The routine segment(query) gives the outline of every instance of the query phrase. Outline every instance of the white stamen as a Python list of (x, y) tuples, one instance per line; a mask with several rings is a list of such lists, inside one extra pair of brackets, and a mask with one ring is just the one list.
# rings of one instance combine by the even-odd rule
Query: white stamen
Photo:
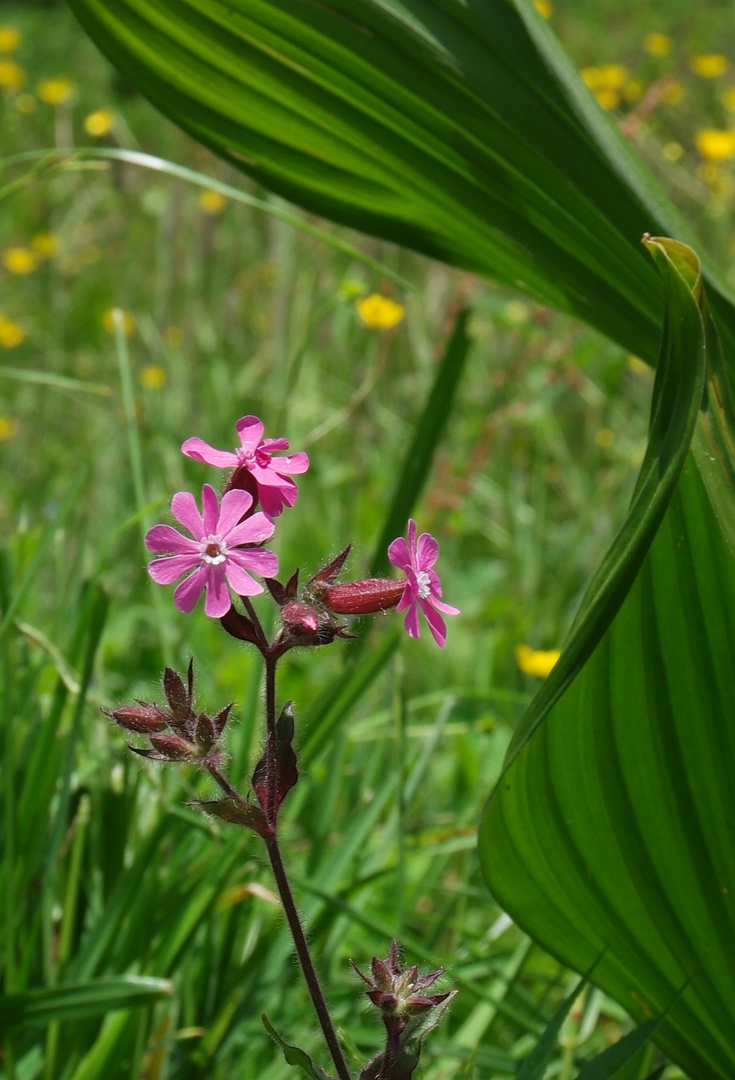
[(426, 571), (420, 571), (416, 574), (418, 589), (418, 595), (420, 599), (425, 600), (430, 596), (431, 590), (431, 583), (429, 575)]
[(200, 543), (200, 553), (202, 562), (216, 566), (226, 561), (227, 557), (227, 546), (217, 535), (212, 535), (204, 537)]

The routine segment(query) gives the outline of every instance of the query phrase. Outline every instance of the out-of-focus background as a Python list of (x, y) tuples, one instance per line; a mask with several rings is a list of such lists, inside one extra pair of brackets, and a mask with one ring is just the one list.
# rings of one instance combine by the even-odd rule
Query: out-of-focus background
[[(319, 1047), (256, 838), (213, 824), (182, 804), (209, 789), (191, 773), (140, 763), (99, 709), (137, 698), (155, 699), (164, 662), (183, 670), (193, 654), (201, 704), (212, 709), (234, 700), (231, 777), (244, 786), (259, 745), (259, 662), (199, 611), (184, 617), (146, 575), (142, 531), (167, 519), (171, 494), (218, 478), (178, 450), (194, 434), (223, 449), (235, 445), (234, 421), (250, 412), (312, 458), (296, 507), (279, 518), (276, 546), (285, 577), (298, 566), (306, 576), (352, 542), (348, 577), (365, 574), (457, 310), (467, 302), (474, 345), (415, 517), (440, 540), (444, 597), (461, 608), (441, 654), (428, 636), (394, 647), (399, 616), (380, 617), (366, 627), (367, 651), (343, 645), (288, 656), (278, 696), (296, 701), (298, 739), (306, 749), (302, 779), (283, 814), (297, 886), (339, 1023), (362, 1058), (381, 1038), (345, 960), (385, 953), (395, 933), (410, 960), (450, 969), (446, 981), (462, 991), (430, 1048), (429, 1076), (509, 1076), (568, 988), (571, 976), (509, 925), (483, 888), (474, 851), (476, 823), (518, 719), (556, 656), (585, 585), (624, 516), (644, 449), (652, 374), (642, 362), (580, 325), (506, 289), (290, 210), (411, 282), (411, 293), (344, 251), (267, 212), (288, 208), (181, 134), (119, 78), (85, 36), (64, 4), (0, 3), (0, 276), (0, 573), (4, 832), (0, 945), (6, 993), (123, 974), (169, 977), (173, 996), (152, 1004), (47, 1026), (17, 1025), (5, 1039), (6, 1075), (57, 1077), (283, 1077), (288, 1070), (260, 1024), (263, 1010), (287, 1039)], [(690, 218), (708, 250), (731, 275), (734, 260), (735, 50), (722, 50), (730, 3), (537, 0), (589, 87)], [(628, 1029), (623, 1010), (592, 990), (566, 1030), (558, 1075)], [(87, 153), (55, 168), (41, 152), (70, 147), (138, 150), (195, 171), (190, 179)], [(206, 177), (233, 185), (267, 205), (254, 209), (207, 186)]]

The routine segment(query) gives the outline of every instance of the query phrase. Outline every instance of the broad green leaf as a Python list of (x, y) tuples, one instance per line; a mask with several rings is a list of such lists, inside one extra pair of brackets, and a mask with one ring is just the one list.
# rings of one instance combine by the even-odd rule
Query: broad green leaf
[[(80, 21), (112, 61), (157, 107), (206, 145), (274, 191), (322, 215), (517, 286), (553, 306), (574, 313), (650, 361), (657, 356), (660, 284), (638, 241), (645, 230), (692, 240), (687, 226), (610, 119), (601, 110), (528, 0), (187, 0), (69, 0)], [(706, 275), (728, 345), (735, 341), (735, 313), (710, 267)]]
[(527, 932), (565, 962), (581, 970), (606, 948), (594, 980), (642, 1021), (669, 1009), (656, 1033), (656, 1041), (697, 1080), (732, 1077), (735, 1067), (732, 1017), (735, 1013), (735, 858), (729, 824), (734, 818), (735, 718), (731, 676), (735, 668), (735, 563), (696, 466), (687, 454), (704, 385), (707, 335), (701, 313), (707, 313), (698, 275), (690, 276), (679, 246), (657, 241), (652, 249), (666, 282), (666, 320), (654, 394), (649, 445), (627, 521), (592, 584), (559, 664), (531, 705), (510, 748), (504, 773), (485, 811), (480, 840), (481, 861), (493, 894)]
[(0, 998), (0, 1026), (5, 1030), (45, 1026), (54, 1021), (59, 1022), (99, 1016), (113, 1010), (128, 1009), (141, 1005), (150, 1005), (163, 997), (171, 996), (172, 984), (166, 979), (129, 976), (116, 977), (43, 988), (16, 995)]

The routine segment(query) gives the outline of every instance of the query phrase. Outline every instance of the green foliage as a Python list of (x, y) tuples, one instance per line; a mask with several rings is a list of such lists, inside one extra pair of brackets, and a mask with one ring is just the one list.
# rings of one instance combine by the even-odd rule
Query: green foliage
[[(300, 900), (336, 1016), (361, 1061), (376, 1050), (380, 1031), (360, 1015), (345, 961), (371, 955), (398, 933), (410, 959), (444, 967), (461, 992), (424, 1051), (427, 1075), (512, 1076), (564, 997), (564, 970), (513, 927), (487, 934), (499, 912), (481, 886), (473, 828), (536, 680), (516, 670), (514, 645), (558, 646), (588, 578), (622, 519), (641, 459), (650, 379), (616, 346), (539, 306), (391, 247), (315, 223), (236, 176), (169, 126), (79, 42), (63, 12), (22, 5), (11, 16), (25, 32), (27, 86), (3, 94), (4, 158), (28, 153), (3, 174), (2, 255), (51, 232), (60, 249), (25, 275), (5, 273), (3, 312), (21, 330), (1, 332), (4, 452), (2, 601), (3, 772), (0, 953), (6, 1002), (40, 1001), (47, 1030), (25, 1024), (3, 1043), (5, 1077), (288, 1076), (257, 1018), (263, 1009), (319, 1062), (311, 1018), (255, 842), (182, 807), (186, 799), (213, 795), (191, 775), (137, 767), (98, 710), (137, 696), (149, 698), (165, 658), (183, 668), (195, 652), (201, 696), (211, 708), (235, 697), (240, 720), (231, 737), (233, 779), (246, 778), (259, 751), (259, 671), (246, 652), (224, 648), (219, 629), (151, 603), (138, 533), (176, 489), (202, 484), (202, 472), (176, 450), (190, 433), (227, 447), (237, 415), (252, 410), (313, 457), (296, 510), (279, 531), (281, 564), (312, 570), (350, 540), (357, 541), (351, 570), (365, 567), (384, 529), (402, 468), (406, 512), (432, 470), (415, 516), (441, 538), (446, 597), (464, 610), (443, 655), (424, 642), (401, 651), (383, 619), (366, 628), (368, 648), (295, 657), (284, 674), (283, 697), (293, 697), (305, 774), (285, 807)], [(211, 146), (229, 107), (228, 148), (262, 139), (261, 175), (274, 189), (343, 220), (515, 284), (611, 333), (638, 355), (655, 361), (662, 290), (639, 240), (643, 228), (683, 235), (681, 223), (526, 6), (468, 4), (443, 52), (435, 31), (457, 15), (450, 2), (353, 5), (329, 28), (329, 5), (256, 5), (266, 41), (249, 35), (250, 68), (218, 70), (218, 96), (184, 105), (163, 79), (173, 64), (163, 37), (152, 50), (137, 30), (113, 51), (136, 76), (151, 61), (150, 91)], [(725, 767), (720, 745), (688, 742), (684, 714), (700, 707), (689, 683), (674, 720), (702, 829), (654, 851), (687, 864), (687, 889), (709, 856), (698, 749)], [(575, 965), (588, 962), (587, 942), (610, 943), (585, 921), (571, 942), (575, 898), (594, 914), (577, 864), (558, 888), (560, 919), (551, 923)], [(353, 300), (369, 290), (393, 294), (407, 280), (415, 285), (404, 324), (387, 334), (362, 326)], [(569, 1076), (629, 1027), (622, 1009), (600, 995), (601, 1018), (559, 1063)], [(688, 628), (703, 632), (697, 658), (717, 682), (725, 601), (709, 580), (714, 626), (699, 612)], [(706, 959), (669, 1024), (669, 1036), (710, 977), (724, 977), (727, 960), (696, 940), (680, 956)], [(691, 465), (686, 468), (687, 527), (702, 545), (714, 520)], [(101, 105), (114, 107), (116, 146), (100, 154), (79, 121)], [(228, 60), (235, 38), (220, 24), (215, 50), (190, 55), (194, 82)], [(683, 981), (680, 961), (660, 973), (647, 950), (639, 950), (663, 1009)], [(684, 581), (717, 564), (727, 581), (729, 553), (717, 543), (688, 552)], [(688, 670), (664, 601), (666, 640), (649, 642), (653, 662)], [(84, 70), (72, 100), (53, 106), (39, 98), (39, 81)], [(465, 371), (441, 365), (455, 313), (465, 305), (471, 351), (455, 336)], [(278, 164), (272, 115), (254, 108), (267, 95), (288, 121), (289, 169)], [(69, 994), (119, 987), (83, 1017), (60, 1011)], [(641, 753), (645, 809), (667, 780), (657, 757)], [(228, 19), (234, 5), (158, 5), (161, 14)], [(728, 311), (707, 267), (727, 365), (732, 355)], [(728, 422), (710, 391), (708, 419), (718, 447), (727, 447)], [(143, 977), (172, 987), (172, 997), (124, 996)], [(105, 314), (117, 306), (135, 316), (116, 343)], [(659, 385), (657, 399), (687, 413), (693, 401)], [(213, 214), (198, 201), (202, 185), (228, 198)], [(668, 550), (660, 577), (663, 594), (682, 554)], [(134, 164), (141, 147), (183, 166)], [(515, 771), (570, 696), (566, 694), (514, 764)], [(116, 3), (88, 7), (115, 30)], [(726, 230), (701, 215), (698, 223), (726, 248)], [(44, 151), (87, 143), (76, 161)], [(372, 38), (355, 32), (355, 13), (371, 20)], [(717, 469), (707, 480), (727, 493), (727, 474)], [(445, 425), (443, 441), (427, 439), (432, 423)], [(385, 65), (379, 51), (386, 43), (400, 63)], [(643, 861), (621, 871), (646, 879)]]

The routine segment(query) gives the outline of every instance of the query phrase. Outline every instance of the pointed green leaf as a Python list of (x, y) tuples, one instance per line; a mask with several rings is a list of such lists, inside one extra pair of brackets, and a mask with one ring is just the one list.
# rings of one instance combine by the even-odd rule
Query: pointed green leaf
[[(645, 230), (692, 239), (684, 222), (609, 117), (600, 109), (529, 0), (243, 0), (69, 0), (83, 25), (126, 77), (189, 133), (269, 188), (319, 214), (521, 288), (555, 307), (573, 312), (647, 359), (656, 358), (660, 285), (637, 242)], [(725, 289), (708, 268), (708, 281), (730, 343), (735, 339), (735, 316)]]
[(582, 971), (606, 947), (595, 981), (641, 1020), (665, 1011), (683, 984), (690, 980), (656, 1030), (656, 1041), (697, 1080), (731, 1077), (735, 1069), (732, 1017), (735, 1013), (735, 859), (730, 824), (735, 818), (735, 701), (731, 687), (735, 663), (735, 563), (698, 471), (687, 454), (704, 385), (706, 333), (700, 310), (707, 311), (697, 276), (676, 246), (658, 240), (652, 249), (667, 286), (666, 322), (653, 402), (649, 447), (628, 518), (589, 591), (560, 662), (528, 710), (511, 747), (504, 773), (487, 807), (481, 829), (481, 862), (493, 893), (518, 924), (561, 959)]
[(298, 1047), (286, 1043), (270, 1023), (263, 1013), (261, 1018), (268, 1033), (281, 1048), (287, 1063), (298, 1068), (311, 1080), (334, 1080), (325, 1071), (314, 1065), (309, 1055)]
[(560, 1030), (572, 1007), (579, 995), (588, 983), (588, 976), (584, 976), (578, 983), (569, 995), (561, 1002), (532, 1051), (523, 1060), (517, 1072), (516, 1080), (543, 1080), (546, 1068), (557, 1042)]
[(114, 1010), (127, 1009), (142, 1005), (150, 1005), (161, 998), (172, 995), (172, 986), (168, 980), (148, 977), (123, 976), (31, 990), (25, 993), (0, 998), (0, 1026), (3, 1030), (45, 1026), (51, 1023), (98, 1016)]

